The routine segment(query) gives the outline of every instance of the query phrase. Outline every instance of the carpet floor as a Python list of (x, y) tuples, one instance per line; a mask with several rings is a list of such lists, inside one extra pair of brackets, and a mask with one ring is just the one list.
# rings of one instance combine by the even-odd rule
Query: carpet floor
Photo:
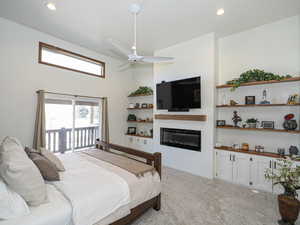
[[(254, 193), (249, 189), (218, 180), (211, 180), (169, 168), (163, 168), (162, 183), (163, 187), (162, 196), (162, 208), (158, 212), (152, 209), (145, 213), (143, 216), (133, 223), (133, 225), (277, 225), (277, 221), (280, 217), (278, 212), (276, 196), (266, 192)], [(295, 225), (300, 225), (299, 219)]]

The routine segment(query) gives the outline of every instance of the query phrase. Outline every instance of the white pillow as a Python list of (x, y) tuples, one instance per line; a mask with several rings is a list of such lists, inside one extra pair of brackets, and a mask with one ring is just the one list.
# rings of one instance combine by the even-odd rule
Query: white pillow
[(5, 184), (1, 178), (0, 179), (0, 220), (7, 219), (12, 219), (23, 216), (28, 215), (30, 212), (29, 208), (23, 198), (12, 190)]
[(0, 147), (0, 174), (3, 179), (10, 188), (23, 197), (28, 204), (32, 206), (37, 206), (47, 201), (46, 186), (42, 177), (38, 169), (34, 164), (29, 158), (25, 152), (23, 147), (17, 139), (10, 137), (6, 137), (2, 143)]

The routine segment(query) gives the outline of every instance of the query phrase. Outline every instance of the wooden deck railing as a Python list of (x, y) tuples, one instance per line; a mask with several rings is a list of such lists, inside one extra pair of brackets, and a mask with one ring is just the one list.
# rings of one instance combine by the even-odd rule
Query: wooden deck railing
[[(52, 151), (53, 152), (58, 152), (65, 153), (63, 152), (68, 151), (72, 150), (72, 128), (62, 128), (60, 129), (46, 130), (46, 148)], [(90, 126), (92, 127), (87, 127), (75, 128), (74, 131), (74, 149), (88, 148), (89, 147), (95, 146), (96, 142), (96, 138), (100, 137), (99, 136), (99, 127), (97, 126)]]

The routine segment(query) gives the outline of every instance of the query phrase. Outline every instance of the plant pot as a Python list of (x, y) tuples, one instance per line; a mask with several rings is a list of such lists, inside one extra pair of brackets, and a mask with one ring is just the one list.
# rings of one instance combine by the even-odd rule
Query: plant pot
[(295, 223), (298, 217), (300, 207), (300, 203), (299, 200), (295, 199), (283, 194), (279, 195), (278, 194), (278, 199), (279, 211), (283, 222), (292, 225)]
[(257, 128), (257, 123), (248, 123), (249, 128)]

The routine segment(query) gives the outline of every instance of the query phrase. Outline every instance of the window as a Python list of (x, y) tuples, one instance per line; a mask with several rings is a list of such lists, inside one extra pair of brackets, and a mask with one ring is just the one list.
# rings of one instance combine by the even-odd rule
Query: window
[(77, 54), (57, 47), (40, 42), (39, 45), (39, 63), (69, 70), (86, 74), (103, 78), (105, 77), (105, 63), (100, 61)]

